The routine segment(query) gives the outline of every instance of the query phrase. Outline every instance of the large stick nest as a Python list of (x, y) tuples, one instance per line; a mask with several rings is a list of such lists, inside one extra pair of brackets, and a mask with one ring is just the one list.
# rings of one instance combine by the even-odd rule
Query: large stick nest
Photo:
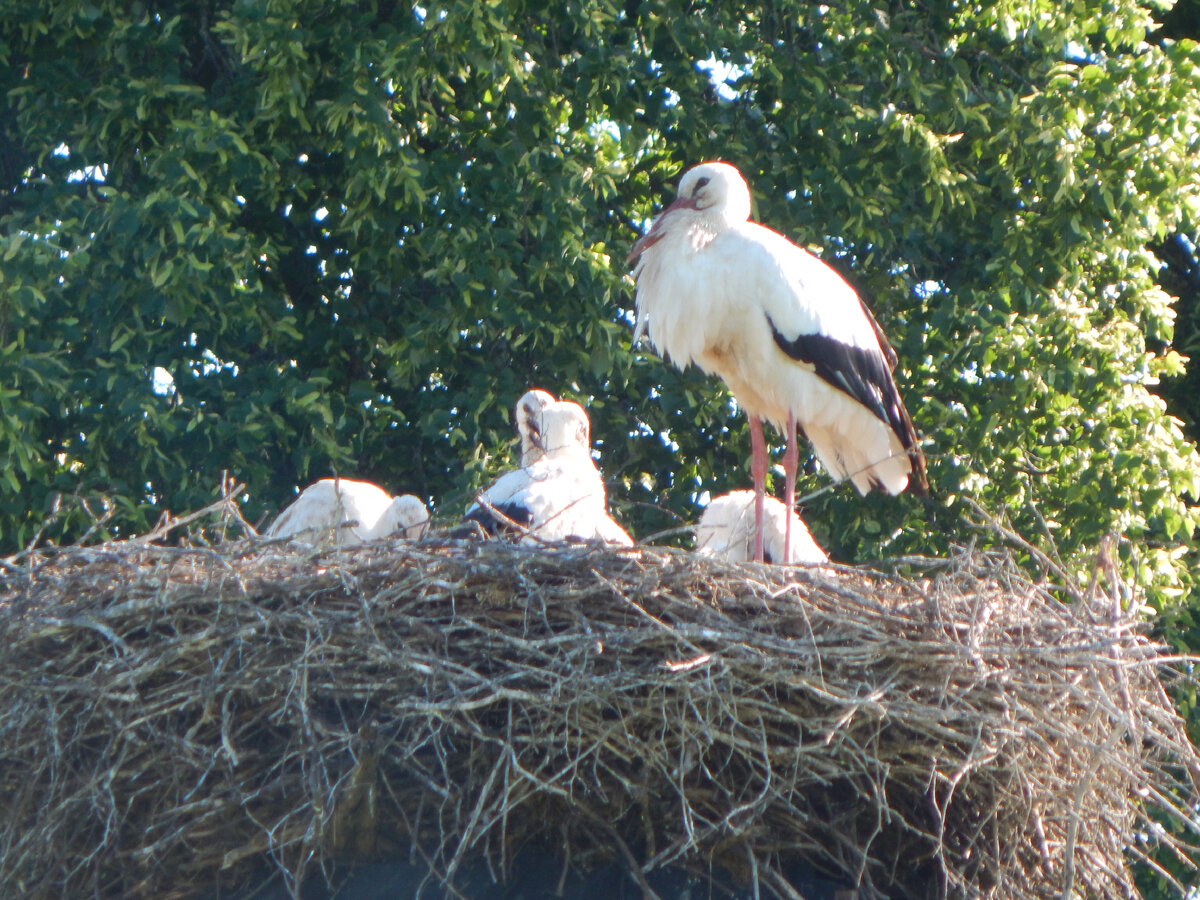
[(28, 898), (84, 897), (183, 898), (205, 888), (249, 883), (268, 866), (283, 871), (294, 890), (313, 863), (398, 857), (423, 859), (440, 882), (482, 859), (499, 875), (522, 846), (554, 847), (580, 868), (616, 857), (649, 892), (645, 874), (673, 864), (727, 872), (756, 895), (791, 897), (782, 872), (800, 859), (857, 888), (862, 898), (980, 898), (1134, 897), (1128, 861), (1169, 839), (1154, 823), (1194, 802), (1195, 755), (1160, 680), (1171, 663), (1118, 602), (1060, 602), (1053, 591), (1000, 557), (967, 553), (917, 581), (840, 567), (809, 570), (728, 567), (675, 551), (522, 548), (494, 543), (431, 541), (318, 552), (244, 541), (209, 550), (113, 544), (25, 555), (0, 569), (0, 883)]

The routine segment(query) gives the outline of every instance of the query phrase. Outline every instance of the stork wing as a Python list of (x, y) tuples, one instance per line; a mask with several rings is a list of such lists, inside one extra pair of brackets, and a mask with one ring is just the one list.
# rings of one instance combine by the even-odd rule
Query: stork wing
[(749, 226), (739, 229), (745, 248), (756, 264), (782, 276), (756, 281), (766, 319), (776, 345), (790, 358), (813, 366), (817, 376), (863, 405), (893, 430), (911, 460), (913, 481), (919, 490), (928, 490), (925, 461), (913, 423), (898, 392), (892, 373), (898, 360), (881, 327), (859, 295), (830, 267), (777, 233), (761, 226)]
[(867, 349), (851, 346), (819, 334), (801, 334), (791, 339), (785, 338), (768, 315), (768, 321), (775, 344), (791, 359), (813, 366), (817, 375), (826, 382), (849, 395), (872, 412), (877, 418), (888, 423), (903, 441), (903, 437), (889, 413), (889, 407), (900, 401), (885, 358), (879, 350)]
[(868, 320), (872, 327), (890, 371), (894, 371), (898, 363), (898, 358), (889, 340), (873, 315), (870, 308), (860, 294), (859, 301), (863, 313)]
[(790, 358), (813, 366), (818, 377), (849, 395), (891, 428), (909, 456), (914, 484), (922, 493), (928, 490), (925, 460), (915, 428), (900, 396), (892, 376), (890, 360), (882, 351), (859, 348), (816, 334), (802, 334), (790, 340), (783, 336), (768, 316), (768, 322), (776, 345)]

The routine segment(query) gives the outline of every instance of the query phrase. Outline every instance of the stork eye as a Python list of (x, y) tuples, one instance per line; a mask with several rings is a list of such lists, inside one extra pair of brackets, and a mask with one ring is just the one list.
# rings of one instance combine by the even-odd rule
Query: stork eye
[(693, 197), (702, 189), (709, 184), (711, 179), (708, 177), (702, 177), (697, 181), (696, 186), (693, 192)]

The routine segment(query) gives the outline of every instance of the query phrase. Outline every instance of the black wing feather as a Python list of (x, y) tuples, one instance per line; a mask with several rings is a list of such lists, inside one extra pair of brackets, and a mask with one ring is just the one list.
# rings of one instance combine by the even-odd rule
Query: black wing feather
[(913, 485), (924, 493), (928, 488), (925, 461), (914, 426), (900, 396), (891, 372), (895, 364), (895, 355), (878, 325), (867, 310), (868, 317), (888, 354), (881, 349), (864, 349), (818, 334), (802, 334), (791, 340), (781, 334), (768, 316), (768, 322), (776, 345), (790, 358), (813, 366), (818, 377), (853, 398), (893, 430), (911, 460)]
[(463, 516), (467, 520), (477, 522), (488, 536), (510, 536), (524, 533), (521, 529), (527, 529), (532, 523), (532, 512), (525, 507), (515, 503), (493, 504), (491, 509), (481, 506), (476, 506)]

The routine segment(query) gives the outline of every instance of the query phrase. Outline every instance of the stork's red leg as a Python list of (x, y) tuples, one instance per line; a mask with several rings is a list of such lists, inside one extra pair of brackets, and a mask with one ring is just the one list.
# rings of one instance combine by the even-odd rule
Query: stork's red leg
[(795, 500), (795, 486), (798, 463), (797, 430), (794, 413), (789, 411), (786, 438), (787, 442), (783, 462), (785, 477), (785, 495), (784, 500), (787, 514), (785, 529), (785, 543), (783, 553), (783, 564), (790, 563), (792, 516)]
[(754, 562), (764, 562), (763, 534), (765, 494), (765, 479), (767, 467), (767, 453), (760, 418), (753, 416), (749, 416), (752, 452), (751, 465), (755, 496)]

